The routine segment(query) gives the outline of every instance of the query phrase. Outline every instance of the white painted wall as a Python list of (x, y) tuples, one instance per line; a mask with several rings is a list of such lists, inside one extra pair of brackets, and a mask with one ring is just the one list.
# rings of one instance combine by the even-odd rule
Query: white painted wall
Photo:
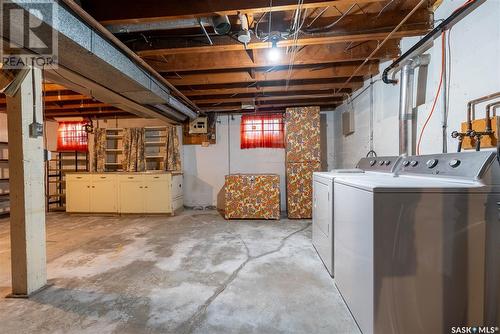
[(240, 131), (241, 115), (233, 115), (234, 120), (229, 116), (219, 116), (216, 131), (216, 144), (205, 147), (197, 145), (183, 145), (184, 176), (184, 203), (188, 206), (217, 206), (217, 197), (225, 182), (225, 175), (237, 173), (270, 173), (280, 175), (281, 185), (281, 202), (282, 210), (285, 210), (285, 149), (240, 149)]
[[(460, 128), (460, 123), (465, 120), (467, 101), (500, 90), (500, 0), (488, 0), (474, 12), (452, 28), (451, 34), (452, 72), (451, 77), (447, 142), (449, 153), (456, 150), (457, 142), (448, 135), (453, 131)], [(329, 142), (329, 168), (350, 168), (369, 151), (370, 88), (354, 101), (352, 106), (355, 114), (355, 133), (346, 137), (342, 136), (341, 121), (341, 113), (352, 107), (345, 104), (328, 117), (333, 140)], [(373, 85), (374, 102), (373, 106), (374, 118), (374, 149), (380, 155), (398, 155), (398, 113), (399, 85), (393, 86), (378, 82)], [(438, 86), (441, 63), (441, 39), (438, 38), (429, 53), (431, 57), (428, 74), (425, 103), (418, 107), (418, 134), (429, 112)], [(439, 99), (435, 112), (426, 129), (421, 148), (421, 154), (440, 153), (442, 146), (441, 120), (442, 105)], [(457, 8), (463, 4), (465, 0), (445, 0), (435, 13), (435, 20), (446, 18)], [(403, 53), (416, 42), (419, 38), (405, 38), (402, 42)], [(478, 117), (483, 117), (484, 104), (478, 107)], [(391, 63), (387, 62), (380, 66), (380, 73)]]

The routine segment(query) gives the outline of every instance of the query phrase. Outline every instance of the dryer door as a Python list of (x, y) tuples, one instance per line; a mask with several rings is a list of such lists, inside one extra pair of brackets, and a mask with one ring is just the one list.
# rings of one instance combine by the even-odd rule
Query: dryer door
[(332, 206), (331, 201), (333, 200), (332, 195), (330, 192), (330, 185), (324, 183), (316, 180), (314, 183), (313, 208), (313, 244), (321, 258), (331, 275), (333, 275), (333, 242), (332, 237), (333, 229), (331, 216), (332, 210)]

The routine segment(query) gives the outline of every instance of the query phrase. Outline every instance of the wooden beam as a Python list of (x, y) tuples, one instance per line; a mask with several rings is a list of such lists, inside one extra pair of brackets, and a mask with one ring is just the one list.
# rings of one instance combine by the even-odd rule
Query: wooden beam
[[(340, 103), (344, 99), (341, 97), (333, 97), (330, 96), (322, 98), (314, 99), (308, 97), (304, 98), (298, 98), (290, 97), (290, 99), (284, 101), (280, 99), (271, 99), (260, 102), (256, 101), (255, 105), (264, 106), (293, 106), (299, 104), (310, 105), (334, 103)], [(233, 101), (231, 102), (209, 103), (199, 103), (198, 106), (202, 109), (209, 107), (226, 106), (241, 106), (241, 101)]]
[(65, 91), (70, 90), (64, 86), (58, 84), (52, 83), (44, 83), (44, 89), (43, 87), (44, 92), (64, 91), (67, 90)]
[(279, 100), (302, 99), (314, 99), (329, 98), (333, 99), (340, 98), (344, 95), (340, 94), (331, 93), (329, 94), (306, 94), (282, 96), (270, 96), (248, 97), (236, 97), (232, 98), (226, 97), (216, 97), (208, 99), (202, 99), (196, 100), (197, 99), (192, 100), (197, 104), (222, 103), (226, 103), (239, 102), (239, 103), (246, 102), (253, 102), (257, 103), (261, 101), (275, 101)]
[[(255, 111), (259, 111), (272, 110), (276, 111), (280, 110), (284, 110), (289, 107), (310, 106), (319, 106), (326, 107), (335, 108), (342, 103), (330, 102), (332, 103), (326, 102), (322, 102), (316, 103), (306, 102), (304, 103), (282, 104), (266, 105), (262, 105), (256, 107)], [(238, 112), (243, 111), (248, 112), (252, 112), (252, 110), (244, 110), (239, 106), (226, 106), (206, 107), (202, 108), (202, 111), (207, 112), (226, 112), (231, 111)]]
[[(186, 18), (211, 16), (216, 13), (220, 15), (236, 15), (240, 12), (248, 14), (264, 13), (270, 11), (289, 11), (297, 9), (299, 5), (296, 0), (274, 0), (271, 9), (268, 0), (253, 0), (239, 1), (229, 0), (207, 1), (192, 0), (176, 1), (150, 0), (137, 1), (133, 0), (123, 0), (119, 2), (111, 2), (99, 0), (86, 0), (83, 8), (104, 25), (117, 24), (129, 24), (181, 19)], [(320, 7), (335, 6), (339, 7), (346, 6), (356, 3), (361, 5), (372, 3), (383, 2), (386, 0), (339, 0), (333, 1), (303, 0), (302, 9), (311, 9)]]
[(80, 110), (71, 109), (67, 109), (51, 110), (44, 113), (45, 117), (51, 117), (65, 115), (72, 115), (72, 116), (76, 115), (87, 116), (98, 115), (122, 114), (131, 114), (115, 107), (107, 107), (105, 108), (99, 108)]
[[(231, 94), (254, 93), (284, 92), (291, 92), (307, 90), (328, 90), (341, 88), (342, 83), (325, 84), (321, 83), (317, 84), (309, 84), (293, 86), (284, 86), (259, 87), (229, 88), (217, 88), (205, 89), (185, 90), (181, 90), (184, 95), (192, 97), (197, 96), (207, 96), (221, 94)], [(349, 84), (345, 87), (349, 90), (355, 90), (362, 87), (362, 82), (354, 82)]]
[[(64, 95), (48, 95), (44, 96), (44, 101), (47, 102), (55, 102), (74, 101), (80, 101), (83, 103), (90, 101), (95, 101), (90, 97), (86, 96), (75, 93), (74, 94)], [(6, 103), (6, 99), (4, 98), (0, 98), (0, 104), (2, 104)]]
[(82, 109), (97, 108), (102, 107), (100, 108), (111, 107), (111, 105), (102, 103), (100, 102), (87, 102), (82, 104), (81, 103), (77, 104), (71, 104), (51, 105), (45, 105), (44, 110), (54, 110), (73, 109)]
[[(281, 48), (294, 46), (298, 47), (305, 46), (331, 44), (338, 43), (353, 42), (357, 43), (361, 42), (381, 40), (385, 39), (390, 31), (389, 29), (387, 32), (367, 33), (353, 33), (333, 36), (313, 37), (303, 37), (296, 40), (291, 39), (287, 40), (282, 40), (277, 43), (277, 47)], [(167, 48), (143, 50), (136, 52), (142, 57), (148, 57), (161, 55), (165, 55), (218, 52), (239, 51), (245, 51), (245, 45), (238, 43), (214, 45), (191, 47), (185, 47)], [(391, 39), (398, 39), (405, 37), (425, 35), (430, 30), (426, 29), (418, 29), (399, 31), (392, 35)], [(266, 49), (270, 48), (270, 42), (254, 42), (247, 45), (247, 50), (251, 50)]]
[[(316, 65), (305, 67), (294, 67), (291, 74), (287, 67), (278, 67), (277, 69), (267, 68), (255, 69), (252, 76), (246, 71), (243, 70), (218, 72), (196, 73), (178, 73), (170, 75), (165, 75), (165, 78), (174, 85), (202, 85), (232, 83), (242, 83), (263, 82), (288, 79), (292, 80), (333, 78), (342, 77), (349, 77), (361, 63), (342, 63), (334, 64)], [(372, 62), (362, 67), (358, 74), (360, 76), (376, 75), (379, 71), (378, 62)]]
[[(271, 62), (267, 57), (267, 50), (254, 50), (255, 58), (254, 62), (250, 61), (245, 51), (237, 51), (189, 54), (177, 55), (168, 55), (161, 58), (145, 58), (156, 70), (166, 72), (190, 71), (237, 68), (247, 68), (290, 65), (292, 56), (291, 53), (282, 55), (281, 59), (275, 62)], [(376, 40), (359, 44), (360, 45), (342, 44), (318, 45), (306, 46), (298, 50), (295, 57), (294, 65), (321, 64), (327, 63), (361, 61), (365, 60), (377, 46)], [(391, 40), (376, 54), (375, 59), (389, 59), (397, 57), (400, 51), (397, 40)]]

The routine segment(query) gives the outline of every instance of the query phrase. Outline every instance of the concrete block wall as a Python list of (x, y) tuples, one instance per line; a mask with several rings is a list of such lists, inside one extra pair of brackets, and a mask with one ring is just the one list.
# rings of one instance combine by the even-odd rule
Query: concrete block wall
[[(448, 135), (453, 131), (460, 128), (460, 123), (465, 120), (467, 101), (500, 90), (500, 0), (487, 1), (475, 11), (452, 28), (451, 33), (451, 70), (447, 145), (449, 152), (456, 151), (457, 142)], [(370, 110), (373, 109), (374, 129), (373, 143), (375, 151), (380, 155), (398, 155), (398, 128), (399, 86), (387, 85), (379, 81), (373, 85), (373, 105), (370, 109), (370, 88), (353, 101), (353, 105), (345, 104), (328, 115), (330, 138), (328, 150), (329, 156), (329, 166), (333, 168), (350, 168), (370, 150)], [(429, 112), (438, 86), (441, 63), (441, 40), (439, 37), (430, 50), (431, 62), (429, 66), (425, 96), (425, 102), (416, 107), (418, 115), (418, 134)], [(421, 154), (440, 153), (442, 149), (442, 135), (441, 131), (442, 103), (439, 99), (435, 112), (426, 129), (421, 146)], [(435, 20), (446, 18), (457, 8), (463, 4), (465, 0), (445, 0), (435, 13)], [(354, 112), (355, 126), (355, 134), (343, 136), (341, 126), (341, 113), (353, 108)], [(402, 52), (408, 50), (419, 38), (419, 37), (402, 39)], [(380, 73), (391, 63), (388, 62), (380, 65)], [(484, 103), (478, 109), (478, 117), (482, 117)], [(379, 75), (372, 80), (380, 79)], [(365, 88), (370, 83), (366, 81)]]

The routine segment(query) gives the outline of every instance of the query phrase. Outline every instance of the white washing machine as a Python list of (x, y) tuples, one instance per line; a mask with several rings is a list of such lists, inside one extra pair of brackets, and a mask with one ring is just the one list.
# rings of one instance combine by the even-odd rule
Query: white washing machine
[(499, 326), (500, 246), (500, 168), (494, 152), (474, 152), (410, 157), (402, 161), (394, 178), (374, 176), (335, 178), (334, 190), (336, 194), (334, 208), (335, 282), (363, 334), (416, 333), (451, 333), (451, 326)]
[(362, 158), (358, 163), (355, 169), (340, 169), (329, 172), (317, 172), (313, 174), (313, 220), (312, 242), (320, 257), (331, 276), (333, 276), (333, 264), (334, 260), (333, 251), (333, 205), (334, 201), (333, 188), (334, 179), (339, 176), (363, 175), (374, 173), (380, 173), (391, 174), (395, 169), (400, 158), (398, 157), (373, 157), (369, 158)]

